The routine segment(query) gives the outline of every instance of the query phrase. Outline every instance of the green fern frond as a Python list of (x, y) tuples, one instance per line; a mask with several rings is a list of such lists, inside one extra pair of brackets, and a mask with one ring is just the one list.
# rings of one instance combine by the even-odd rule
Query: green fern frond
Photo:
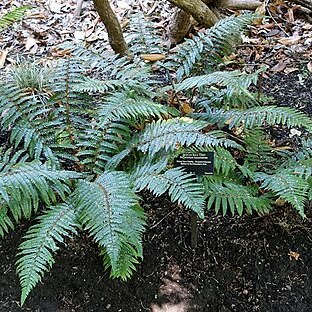
[(132, 92), (116, 92), (110, 96), (106, 98), (104, 103), (100, 105), (99, 110), (99, 115), (101, 123), (106, 123), (112, 120), (127, 119), (138, 119), (139, 117), (143, 117), (147, 119), (153, 117), (159, 117), (168, 115), (170, 111), (169, 107), (159, 104), (157, 104), (145, 97), (140, 96)]
[(142, 14), (139, 13), (132, 16), (131, 17), (129, 28), (126, 34), (125, 39), (128, 44), (130, 51), (135, 54), (144, 54), (163, 53), (163, 45), (161, 36), (158, 33), (154, 24), (146, 17)]
[(177, 91), (181, 91), (190, 89), (195, 88), (200, 88), (204, 86), (211, 85), (215, 85), (224, 87), (228, 87), (233, 93), (235, 89), (236, 92), (247, 89), (251, 84), (256, 82), (257, 78), (257, 74), (253, 73), (254, 74), (249, 74), (242, 72), (238, 70), (233, 71), (216, 71), (212, 73), (205, 75), (191, 77), (187, 78), (177, 85)]
[(250, 129), (265, 126), (273, 126), (279, 124), (289, 127), (303, 127), (312, 132), (312, 121), (310, 117), (303, 113), (293, 108), (288, 107), (266, 106), (262, 106), (260, 107), (255, 107), (243, 110), (235, 109), (228, 110), (211, 108), (202, 113), (198, 113), (192, 114), (192, 117), (211, 123), (219, 123), (228, 124), (229, 128), (231, 129), (235, 127), (242, 126), (246, 129)]
[(185, 207), (194, 211), (202, 218), (204, 217), (204, 195), (202, 186), (193, 175), (185, 172), (184, 169), (179, 167), (170, 169), (162, 173), (160, 172), (165, 169), (167, 162), (166, 160), (161, 160), (154, 164), (146, 164), (139, 167), (136, 170), (131, 176), (132, 181), (136, 190), (140, 191), (144, 189), (151, 191), (154, 195), (159, 196), (168, 191), (169, 196), (173, 202), (181, 203)]
[(73, 88), (76, 92), (106, 93), (110, 91), (121, 90), (133, 90), (139, 93), (139, 94), (143, 94), (151, 96), (156, 95), (150, 90), (149, 85), (152, 81), (151, 80), (148, 82), (137, 80), (136, 77), (128, 77), (124, 75), (120, 75), (118, 79), (117, 78), (102, 80), (100, 80), (88, 77), (84, 77), (80, 82), (76, 84)]
[(29, 93), (26, 93), (14, 84), (8, 84), (0, 83), (0, 110), (1, 118), (0, 123), (2, 130), (7, 131), (10, 138), (10, 143), (14, 145), (15, 148), (19, 147), (23, 144), (25, 149), (33, 159), (39, 160), (42, 155), (51, 162), (55, 164), (58, 163), (57, 156), (51, 148), (52, 145), (55, 144), (55, 135), (60, 127), (63, 127), (62, 118), (57, 118), (55, 113), (57, 109), (50, 103), (40, 101), (44, 98), (37, 99)]
[(4, 173), (5, 172), (9, 171), (11, 167), (19, 163), (21, 163), (26, 162), (30, 160), (30, 158), (26, 151), (22, 149), (21, 150), (17, 150), (12, 147), (9, 148), (3, 151), (1, 147), (0, 150), (0, 172)]
[(278, 164), (278, 159), (277, 159), (272, 146), (269, 144), (267, 135), (265, 133), (261, 128), (254, 128), (252, 129), (247, 129), (244, 133), (244, 139), (246, 152), (244, 156), (244, 161), (249, 164), (250, 167), (253, 166), (255, 170), (262, 170), (263, 168), (267, 168), (264, 170), (269, 170), (276, 167)]
[(272, 191), (286, 201), (293, 205), (298, 211), (301, 216), (305, 216), (304, 210), (308, 195), (309, 186), (308, 181), (294, 174), (291, 174), (287, 172), (281, 172), (271, 175), (263, 173), (256, 173), (256, 181), (261, 181), (261, 188), (263, 189)]
[(49, 270), (54, 262), (53, 255), (59, 248), (57, 244), (64, 243), (65, 238), (72, 234), (76, 234), (76, 215), (72, 206), (67, 203), (66, 203), (51, 207), (42, 215), (37, 219), (38, 223), (33, 226), (29, 229), (24, 237), (24, 242), (20, 243), (18, 256), (20, 257), (17, 261), (17, 270), (22, 288), (21, 301), (22, 306), (31, 291), (42, 278), (45, 272)]
[(244, 209), (251, 214), (253, 210), (259, 213), (264, 213), (269, 211), (271, 207), (271, 202), (268, 198), (263, 196), (259, 196), (258, 192), (258, 188), (253, 186), (247, 186), (242, 184), (231, 182), (225, 182), (223, 178), (223, 180), (219, 182), (213, 182), (208, 178), (204, 180), (205, 194), (207, 197), (207, 205), (208, 209), (214, 208), (217, 214), (221, 209), (224, 216), (229, 210), (233, 216), (236, 212), (240, 215), (242, 215)]
[(9, 229), (14, 229), (14, 225), (10, 218), (8, 214), (8, 210), (6, 206), (2, 205), (0, 207), (0, 237), (4, 237), (7, 232), (8, 234)]
[(182, 146), (188, 147), (192, 145), (197, 146), (204, 146), (211, 147), (220, 146), (237, 148), (241, 148), (238, 144), (233, 141), (226, 139), (225, 134), (221, 131), (212, 131), (204, 134), (201, 130), (207, 126), (206, 122), (197, 121), (193, 119), (183, 117), (181, 118), (176, 118), (165, 120), (166, 121), (161, 120), (154, 122), (147, 126), (145, 130), (139, 138), (138, 149), (143, 152), (147, 152), (152, 155), (163, 149), (166, 151), (173, 151)]
[[(109, 258), (109, 263), (112, 269), (112, 276), (119, 276), (119, 264), (124, 262), (128, 259), (136, 258), (136, 255), (127, 255), (125, 251), (129, 251), (141, 244), (141, 238), (135, 245), (131, 240), (131, 235), (136, 232), (136, 237), (141, 237), (144, 227), (144, 221), (134, 208), (137, 204), (137, 198), (130, 186), (130, 182), (127, 176), (121, 172), (106, 172), (100, 176), (95, 182), (83, 182), (76, 190), (75, 201), (78, 208), (82, 211), (81, 216), (81, 220), (85, 228), (93, 235), (95, 240), (106, 253)], [(133, 260), (127, 263), (129, 275), (131, 273)], [(129, 248), (124, 247), (129, 244)], [(121, 277), (126, 279), (126, 275)]]
[[(144, 228), (146, 217), (143, 208), (137, 204), (127, 211), (128, 216), (125, 216), (125, 221), (129, 224), (125, 225), (128, 231), (127, 236), (128, 242), (121, 245), (120, 255), (119, 259), (118, 264), (114, 271), (111, 271), (111, 277), (116, 278), (121, 278), (122, 280), (126, 280), (130, 278), (136, 269), (135, 265), (139, 263), (138, 259), (143, 258), (142, 239), (142, 235)], [(104, 267), (108, 270), (111, 266), (110, 258), (109, 258), (105, 249), (101, 253), (104, 257)]]
[(71, 42), (63, 42), (56, 47), (65, 52), (69, 53), (72, 58), (81, 60), (81, 64), (85, 67), (89, 67), (90, 69), (97, 70), (97, 69), (106, 71), (107, 70), (112, 70), (112, 64), (118, 61), (128, 62), (127, 58), (121, 58), (117, 55), (112, 52), (107, 45), (103, 44), (98, 47), (88, 48), (81, 44), (75, 44)]
[[(140, 256), (135, 248), (128, 244), (123, 244), (122, 246), (121, 244), (120, 254), (120, 258), (118, 263), (118, 267), (115, 268), (114, 271), (111, 271), (110, 276), (112, 278), (120, 278), (124, 281), (128, 280), (136, 269), (136, 265), (139, 263), (138, 259)], [(100, 254), (103, 258), (103, 262), (105, 270), (109, 270), (111, 267), (111, 260), (107, 253), (105, 249), (103, 249)]]
[(26, 11), (27, 11), (33, 7), (27, 6), (21, 6), (13, 9), (11, 11), (0, 17), (0, 32), (1, 32), (10, 26), (14, 23), (24, 18)]
[(61, 45), (60, 47), (72, 53), (72, 61), (79, 63), (83, 68), (92, 69), (93, 77), (85, 76), (72, 87), (79, 92), (88, 91), (96, 93), (97, 92), (106, 92), (106, 90), (125, 89), (136, 90), (138, 93), (152, 96), (156, 95), (151, 90), (151, 85), (155, 84), (156, 82), (151, 72), (151, 68), (143, 62), (130, 62), (127, 57), (120, 57), (113, 55), (105, 49), (103, 50), (86, 49), (78, 46), (66, 43)]
[(181, 47), (173, 58), (178, 65), (177, 76), (179, 82), (184, 76), (189, 77), (194, 71), (198, 74), (211, 72), (213, 66), (219, 65), (223, 63), (223, 57), (232, 53), (234, 49), (241, 40), (241, 33), (251, 22), (256, 16), (251, 14), (245, 14), (247, 15), (234, 16), (220, 20), (217, 24), (210, 28), (203, 33), (200, 33), (191, 40), (187, 40)]
[(237, 167), (237, 163), (235, 159), (231, 153), (227, 150), (223, 148), (219, 147), (217, 147), (216, 149), (215, 147), (214, 160), (214, 169), (216, 173), (217, 174), (221, 174), (225, 176), (229, 175), (229, 173), (233, 171)]
[(294, 174), (306, 180), (308, 180), (312, 175), (312, 158), (300, 163), (299, 163), (296, 165), (288, 167), (287, 168), (282, 171), (290, 174)]
[(92, 172), (99, 174), (103, 172), (108, 161), (112, 160), (112, 157), (120, 152), (120, 145), (123, 146), (128, 142), (131, 130), (125, 123), (121, 122), (109, 122), (102, 125), (97, 124), (94, 129), (87, 129), (80, 134), (78, 146), (80, 150), (76, 155), (79, 159), (81, 164), (85, 166)]
[(70, 179), (75, 179), (80, 177), (80, 174), (68, 171), (59, 171), (39, 163), (33, 162), (35, 163), (20, 163), (12, 167), (4, 172), (0, 172), (0, 200), (4, 206), (6, 204), (17, 222), (22, 216), (29, 218), (33, 211), (37, 211), (40, 201), (43, 201), (47, 206), (57, 202), (57, 195), (64, 199), (71, 190), (67, 184)]
[(312, 139), (309, 139), (305, 140), (305, 139), (301, 141), (301, 146), (299, 146), (293, 151), (292, 152), (288, 151), (284, 151), (281, 155), (282, 158), (283, 156), (283, 161), (281, 165), (282, 169), (283, 168), (295, 167), (299, 165), (303, 165), (304, 167), (309, 166), (309, 165), (312, 160)]
[(135, 146), (135, 140), (132, 140), (117, 154), (111, 157), (112, 158), (108, 160), (105, 166), (105, 170), (110, 171), (116, 170), (116, 169), (121, 162), (128, 156), (130, 155), (130, 154), (133, 150)]
[(259, 101), (258, 100), (258, 96), (248, 90), (251, 85), (256, 85), (259, 73), (248, 74), (237, 70), (238, 71), (216, 71), (207, 75), (197, 76), (187, 78), (177, 85), (177, 90), (182, 91), (197, 88), (200, 90), (200, 97), (205, 99), (206, 105), (213, 106), (218, 106), (232, 108), (245, 108), (257, 105)]
[(168, 159), (165, 157), (161, 157), (157, 162), (153, 162), (153, 160), (147, 156), (142, 157), (142, 158), (140, 162), (132, 172), (130, 172), (130, 178), (132, 183), (133, 183), (135, 191), (139, 192), (140, 191), (147, 187), (149, 183), (150, 176), (157, 175), (159, 174), (167, 168), (168, 163)]
[(242, 123), (243, 123), (245, 129), (263, 126), (271, 126), (275, 125), (280, 124), (284, 125), (288, 127), (303, 127), (312, 132), (312, 121), (310, 117), (303, 113), (293, 108), (288, 107), (266, 106), (262, 106), (248, 109), (242, 112), (240, 111), (230, 113), (230, 117), (231, 121), (228, 127), (232, 128), (237, 126)]

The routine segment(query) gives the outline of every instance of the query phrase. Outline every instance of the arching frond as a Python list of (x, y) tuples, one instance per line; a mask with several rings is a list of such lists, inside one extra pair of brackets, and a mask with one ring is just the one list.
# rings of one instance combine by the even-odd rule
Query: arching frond
[(133, 92), (115, 92), (115, 93), (106, 98), (105, 102), (99, 106), (99, 115), (101, 123), (106, 123), (112, 120), (127, 119), (138, 119), (139, 117), (143, 117), (147, 118), (164, 116), (169, 114), (170, 110), (167, 106), (155, 103), (147, 98), (138, 95)]
[(223, 57), (232, 53), (234, 49), (241, 40), (241, 33), (251, 22), (256, 16), (251, 14), (245, 14), (247, 15), (234, 16), (220, 20), (217, 24), (202, 33), (200, 33), (191, 40), (187, 40), (181, 47), (174, 58), (178, 66), (177, 75), (178, 80), (180, 80), (185, 76), (190, 76), (190, 74), (195, 72), (199, 74), (211, 72), (213, 66), (223, 64)]
[(67, 184), (70, 179), (78, 178), (81, 176), (77, 173), (68, 171), (59, 171), (39, 163), (19, 163), (19, 164), (6, 169), (5, 171), (0, 173), (0, 202), (4, 205), (8, 207), (15, 220), (18, 221), (22, 216), (29, 218), (34, 211), (37, 211), (40, 200), (48, 206), (57, 202), (57, 196), (60, 196), (63, 200), (70, 191), (69, 187)]
[(194, 175), (185, 172), (184, 169), (179, 167), (170, 169), (162, 173), (166, 166), (166, 161), (161, 160), (154, 164), (147, 164), (137, 168), (135, 172), (131, 176), (135, 189), (139, 191), (146, 189), (152, 192), (154, 195), (159, 196), (167, 192), (173, 202), (181, 203), (186, 207), (194, 211), (202, 218), (204, 217), (204, 197), (203, 188)]
[(204, 75), (191, 77), (187, 78), (177, 85), (177, 91), (184, 91), (195, 88), (199, 89), (200, 97), (201, 98), (205, 99), (205, 105), (210, 106), (229, 108), (246, 108), (258, 105), (259, 100), (258, 95), (256, 95), (249, 90), (251, 85), (256, 85), (259, 74), (259, 72), (248, 74), (238, 70), (234, 71), (217, 71)]
[(14, 225), (11, 220), (8, 214), (8, 210), (6, 206), (2, 205), (0, 207), (0, 237), (4, 237), (6, 232), (7, 234), (9, 230), (10, 229), (14, 229)]
[(147, 126), (145, 130), (139, 138), (138, 149), (144, 152), (147, 152), (153, 155), (162, 149), (172, 152), (182, 146), (188, 147), (192, 145), (199, 146), (219, 146), (239, 148), (241, 147), (233, 141), (226, 139), (225, 134), (221, 131), (212, 131), (204, 134), (202, 130), (207, 125), (205, 122), (197, 121), (195, 119), (185, 118), (177, 118), (154, 122)]
[(123, 146), (130, 140), (131, 129), (125, 122), (109, 122), (106, 123), (96, 124), (93, 129), (87, 129), (80, 134), (78, 146), (79, 146), (80, 150), (76, 155), (79, 159), (81, 164), (85, 166), (91, 172), (99, 174), (103, 173), (106, 165), (116, 154), (120, 153), (120, 145)]
[(286, 201), (293, 205), (298, 211), (301, 216), (305, 216), (304, 210), (308, 195), (309, 186), (308, 181), (295, 174), (291, 174), (286, 172), (280, 172), (275, 174), (270, 175), (263, 173), (258, 173), (256, 176), (256, 180), (261, 181), (261, 188), (272, 191)]
[(128, 29), (126, 33), (125, 40), (127, 41), (130, 51), (135, 54), (144, 54), (163, 53), (163, 44), (162, 39), (154, 24), (146, 17), (143, 14), (139, 13), (138, 14), (132, 15)]
[(65, 238), (76, 232), (76, 215), (73, 207), (69, 203), (64, 203), (49, 208), (44, 214), (37, 218), (38, 222), (29, 229), (24, 237), (24, 241), (20, 244), (18, 256), (20, 257), (17, 261), (17, 270), (22, 288), (21, 301), (22, 306), (31, 291), (42, 278), (45, 272), (49, 270), (54, 262), (53, 255), (59, 248), (59, 244), (64, 242)]
[(303, 127), (312, 132), (312, 121), (310, 117), (303, 113), (293, 108), (289, 107), (265, 106), (260, 107), (256, 107), (248, 109), (242, 112), (240, 111), (234, 111), (229, 114), (230, 122), (229, 127), (231, 128), (237, 126), (242, 123), (246, 129), (262, 126), (272, 126), (277, 124), (281, 124), (290, 127)]
[(29, 6), (21, 6), (13, 9), (11, 11), (0, 17), (0, 32), (4, 30), (13, 24), (13, 23), (18, 21), (24, 18), (26, 11), (27, 11), (32, 8)]
[(249, 166), (253, 166), (254, 170), (263, 170), (268, 171), (273, 169), (277, 166), (278, 162), (272, 146), (270, 144), (267, 136), (264, 131), (260, 128), (255, 128), (251, 129), (246, 129), (244, 132), (244, 139), (246, 152), (244, 156), (244, 160)]
[(224, 148), (220, 147), (216, 147), (218, 148), (215, 148), (214, 159), (214, 168), (216, 173), (219, 174), (226, 176), (236, 168), (237, 164), (236, 160), (235, 159), (229, 151)]
[(233, 109), (229, 110), (217, 109), (212, 108), (203, 113), (198, 113), (192, 114), (193, 117), (200, 120), (204, 120), (210, 123), (220, 123), (227, 124), (231, 130), (234, 127), (242, 126), (246, 129), (250, 129), (265, 126), (271, 126), (279, 124), (289, 127), (303, 127), (312, 132), (312, 121), (310, 117), (303, 113), (293, 108), (288, 107), (266, 106), (262, 106), (260, 107), (255, 107), (243, 110)]
[[(101, 248), (105, 249), (106, 256), (112, 269), (111, 276), (125, 278), (131, 273), (133, 266), (133, 261), (139, 253), (138, 246), (141, 246), (141, 239), (133, 241), (133, 233), (135, 233), (135, 238), (141, 237), (144, 227), (144, 221), (142, 218), (142, 213), (138, 213), (135, 208), (137, 204), (137, 198), (130, 186), (130, 182), (125, 174), (121, 172), (108, 172), (103, 174), (94, 182), (84, 182), (76, 189), (75, 202), (77, 209), (81, 210), (81, 220), (85, 228), (93, 235), (95, 240)], [(124, 268), (127, 258), (128, 260), (126, 274), (123, 276), (118, 275), (122, 272), (125, 273), (125, 269), (120, 270), (119, 266), (121, 262)], [(136, 253), (126, 254), (134, 248)]]
[(229, 210), (233, 216), (236, 212), (242, 216), (244, 208), (249, 214), (253, 211), (260, 213), (268, 212), (270, 208), (271, 201), (267, 197), (259, 196), (258, 192), (258, 188), (253, 186), (248, 186), (241, 184), (227, 181), (213, 182), (208, 178), (204, 179), (205, 193), (207, 197), (207, 206), (209, 210), (214, 207), (216, 214), (221, 210), (224, 216)]

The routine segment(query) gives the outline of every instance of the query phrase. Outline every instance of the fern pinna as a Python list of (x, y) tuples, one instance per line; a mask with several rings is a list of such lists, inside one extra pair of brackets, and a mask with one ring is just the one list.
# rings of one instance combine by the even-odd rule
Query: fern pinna
[[(232, 40), (252, 19), (250, 15), (226, 19), (197, 37), (186, 42), (178, 53), (159, 63), (159, 69), (165, 68), (173, 77), (168, 85), (153, 74), (151, 66), (137, 57), (130, 61), (99, 50), (94, 51), (65, 44), (59, 47), (71, 52), (71, 58), (58, 61), (55, 67), (49, 69), (31, 64), (24, 65), (12, 71), (0, 83), (0, 127), (6, 137), (0, 150), (0, 236), (4, 235), (24, 218), (29, 219), (38, 214), (36, 222), (27, 232), (19, 249), (17, 268), (22, 288), (21, 304), (52, 265), (55, 253), (68, 237), (77, 234), (77, 228), (88, 232), (99, 246), (105, 268), (110, 268), (112, 277), (126, 279), (130, 277), (143, 253), (142, 246), (142, 235), (146, 226), (146, 215), (140, 205), (140, 191), (148, 190), (157, 197), (166, 192), (173, 202), (180, 203), (203, 218), (206, 208), (241, 214), (245, 211), (263, 213), (269, 211), (278, 197), (287, 201), (303, 215), (305, 202), (311, 199), (311, 153), (304, 152), (312, 147), (308, 135), (312, 128), (311, 118), (293, 109), (259, 105), (258, 99), (248, 88), (256, 82), (258, 73), (248, 74), (237, 71), (223, 71), (219, 64), (224, 56), (232, 50)], [(212, 176), (197, 177), (181, 167), (173, 166), (175, 157), (183, 152), (213, 151), (215, 156), (215, 170)], [(308, 138), (291, 152), (283, 154), (267, 140), (269, 127), (277, 124), (286, 127), (304, 127)], [(175, 94), (179, 105), (186, 100), (191, 109), (187, 115), (167, 102), (168, 94)], [(134, 41), (132, 49), (137, 52), (142, 43)], [(213, 48), (214, 54), (206, 53)], [(140, 29), (149, 29), (141, 24)], [(187, 65), (180, 65), (185, 59)]]

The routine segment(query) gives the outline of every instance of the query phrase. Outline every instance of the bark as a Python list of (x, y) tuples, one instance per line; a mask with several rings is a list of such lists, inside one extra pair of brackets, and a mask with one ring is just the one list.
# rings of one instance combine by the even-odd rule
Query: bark
[(112, 9), (110, 5), (108, 0), (93, 0), (95, 8), (99, 15), (106, 28), (108, 34), (109, 42), (114, 52), (123, 56), (129, 56), (129, 53), (127, 45), (124, 39), (122, 30), (119, 22), (116, 15)]
[(218, 0), (214, 2), (214, 5), (219, 8), (224, 8), (242, 10), (254, 10), (261, 5), (263, 3), (257, 0)]
[(210, 27), (214, 25), (214, 24), (218, 22), (218, 18), (208, 6), (200, 0), (191, 0), (193, 1), (185, 0), (168, 0), (169, 2), (183, 10), (193, 16), (194, 19), (202, 25), (206, 27)]
[(183, 39), (190, 29), (191, 25), (191, 17), (188, 13), (181, 9), (177, 8), (170, 23), (169, 28), (170, 43), (173, 44), (180, 42)]

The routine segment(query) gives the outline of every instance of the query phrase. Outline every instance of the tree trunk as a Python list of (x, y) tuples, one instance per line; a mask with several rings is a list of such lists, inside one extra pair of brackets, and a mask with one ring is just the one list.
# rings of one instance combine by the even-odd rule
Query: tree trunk
[(191, 25), (191, 17), (188, 13), (181, 9), (177, 8), (176, 8), (175, 12), (171, 21), (169, 25), (169, 32), (170, 42), (171, 44), (175, 44), (179, 42), (183, 39), (190, 29)]
[[(189, 25), (190, 17), (191, 16), (200, 24), (206, 27), (210, 27), (220, 20), (222, 15), (220, 13), (219, 9), (225, 8), (243, 10), (254, 10), (263, 4), (263, 2), (256, 0), (167, 0), (171, 3), (181, 9), (179, 13), (175, 15), (175, 16), (171, 24), (169, 37), (170, 37), (172, 43), (174, 43), (182, 40), (187, 33), (189, 29)], [(312, 0), (291, 0), (295, 2), (297, 1), (308, 2), (312, 1)], [(183, 9), (186, 12), (183, 15)]]
[(210, 27), (214, 25), (214, 24), (218, 22), (218, 18), (217, 17), (213, 12), (205, 3), (200, 0), (168, 0), (169, 2), (185, 11), (186, 12), (193, 16), (194, 19), (202, 25), (206, 27)]
[(111, 7), (108, 0), (93, 0), (95, 8), (99, 15), (106, 28), (108, 34), (109, 42), (114, 52), (123, 56), (130, 56), (127, 45), (124, 39), (120, 24), (115, 13), (114, 12)]

